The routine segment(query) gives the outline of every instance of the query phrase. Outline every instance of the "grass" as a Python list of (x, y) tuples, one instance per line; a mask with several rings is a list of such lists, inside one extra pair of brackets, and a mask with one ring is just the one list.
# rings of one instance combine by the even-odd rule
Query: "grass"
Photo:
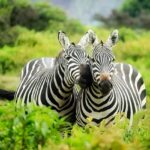
[(13, 90), (17, 89), (17, 87), (19, 84), (19, 77), (18, 76), (10, 75), (0, 75), (0, 81), (1, 79), (0, 88), (2, 89)]

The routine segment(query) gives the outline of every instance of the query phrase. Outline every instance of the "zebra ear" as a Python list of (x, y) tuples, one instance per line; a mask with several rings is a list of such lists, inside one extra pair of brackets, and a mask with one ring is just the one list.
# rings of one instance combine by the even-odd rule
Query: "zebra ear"
[(90, 29), (88, 32), (89, 34), (90, 41), (93, 46), (94, 47), (98, 45), (99, 43), (99, 41), (95, 33), (95, 32)]
[(117, 43), (118, 39), (118, 30), (117, 29), (113, 31), (110, 35), (106, 43), (107, 45), (111, 47)]
[(79, 45), (83, 47), (84, 48), (90, 44), (95, 44), (93, 43), (97, 44), (95, 43), (99, 41), (98, 40), (94, 32), (90, 29), (89, 29), (87, 33), (86, 31), (86, 33), (80, 40), (78, 44)]
[(70, 43), (69, 39), (66, 35), (65, 32), (61, 31), (59, 31), (58, 34), (58, 39), (63, 48), (63, 49), (67, 49), (69, 47)]

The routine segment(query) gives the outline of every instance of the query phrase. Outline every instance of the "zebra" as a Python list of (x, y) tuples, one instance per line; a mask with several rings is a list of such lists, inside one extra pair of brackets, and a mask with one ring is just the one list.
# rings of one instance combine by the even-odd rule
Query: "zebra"
[(33, 102), (34, 104), (42, 106), (42, 105), (49, 106), (58, 113), (60, 117), (64, 117), (68, 120), (74, 120), (75, 116), (75, 109), (76, 105), (77, 91), (74, 85), (77, 84), (84, 88), (91, 84), (87, 76), (86, 77), (81, 73), (90, 71), (88, 55), (86, 55), (85, 48), (88, 44), (88, 32), (81, 38), (80, 42), (76, 45), (74, 43), (70, 43), (69, 39), (64, 32), (60, 31), (58, 34), (58, 39), (63, 48), (63, 50), (56, 59), (44, 58), (32, 60), (26, 64), (22, 70), (21, 81), (18, 87), (15, 95), (16, 103), (19, 105), (24, 105)]
[[(25, 81), (25, 79), (28, 75), (28, 69), (29, 71), (28, 67), (29, 68), (31, 69), (31, 68), (35, 70), (30, 71), (30, 75), (33, 75), (34, 74), (43, 68), (50, 68), (52, 69), (55, 65), (56, 58), (52, 57), (44, 57), (42, 58), (34, 59), (28, 62), (26, 66), (24, 71), (22, 70), (20, 78), (20, 80), (23, 80), (23, 77)], [(16, 91), (12, 91), (4, 89), (0, 89), (0, 100), (4, 100), (5, 99), (10, 101), (14, 100)], [(35, 66), (35, 67), (32, 66), (36, 65)]]
[(80, 126), (84, 126), (89, 123), (96, 125), (100, 125), (101, 121), (105, 119), (107, 124), (114, 120), (117, 113), (123, 113), (129, 120), (129, 127), (131, 127), (133, 122), (133, 114), (134, 114), (142, 109), (146, 108), (146, 91), (143, 79), (141, 75), (132, 65), (123, 63), (117, 63), (113, 61), (115, 61), (115, 57), (112, 51), (112, 46), (114, 46), (118, 40), (118, 30), (114, 30), (110, 35), (107, 41), (104, 44), (103, 41), (99, 42), (97, 37), (93, 31), (89, 30), (91, 41), (93, 48), (93, 52), (92, 57), (90, 61), (91, 65), (91, 70), (93, 78), (93, 81), (91, 85), (85, 89), (81, 89), (79, 93), (77, 105), (76, 110), (76, 121)]

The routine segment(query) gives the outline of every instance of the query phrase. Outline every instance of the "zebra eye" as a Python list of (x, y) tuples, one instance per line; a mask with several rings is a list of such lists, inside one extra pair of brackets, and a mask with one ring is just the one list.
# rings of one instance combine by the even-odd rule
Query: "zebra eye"
[(93, 58), (89, 59), (93, 62), (95, 62), (95, 59)]
[(65, 59), (69, 60), (71, 57), (72, 56), (67, 55), (66, 54)]

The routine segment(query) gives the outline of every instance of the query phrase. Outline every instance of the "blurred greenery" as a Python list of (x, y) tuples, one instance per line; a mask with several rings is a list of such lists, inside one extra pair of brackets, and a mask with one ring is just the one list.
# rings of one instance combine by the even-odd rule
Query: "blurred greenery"
[[(91, 150), (135, 150), (133, 149), (142, 150), (150, 150), (150, 93), (150, 70), (149, 72), (150, 64), (150, 31), (143, 29), (133, 29), (124, 26), (118, 27), (119, 33), (119, 41), (113, 49), (116, 57), (116, 61), (121, 62), (130, 63), (141, 72), (145, 82), (148, 96), (147, 99), (147, 109), (135, 115), (133, 127), (129, 131), (128, 126), (128, 121), (124, 118), (120, 119), (119, 114), (116, 118), (116, 124), (112, 124), (105, 128), (103, 121), (99, 127), (87, 125), (84, 129), (76, 125), (71, 125), (58, 117), (58, 115), (49, 108), (43, 107), (38, 107), (31, 104), (23, 108), (17, 108), (13, 102), (0, 102), (0, 149), (8, 149), (12, 150), (17, 149), (30, 149), (47, 150), (51, 149), (60, 150), (80, 150), (84, 149)], [(65, 13), (60, 9), (44, 3), (32, 4), (28, 1), (24, 0), (23, 1), (17, 0), (0, 0), (0, 88), (16, 90), (19, 81), (19, 77), (21, 70), (25, 63), (34, 58), (45, 57), (55, 57), (59, 52), (62, 49), (57, 39), (57, 32), (64, 29), (72, 42), (78, 43), (84, 32), (91, 28), (95, 31), (100, 40), (106, 41), (110, 32), (115, 28), (95, 27), (86, 27), (76, 20), (68, 19)], [(88, 48), (88, 53), (91, 54), (91, 47)], [(121, 9), (127, 9), (128, 5)]]
[(71, 125), (70, 124), (59, 118), (57, 113), (51, 110), (47, 107), (41, 107), (35, 106), (31, 104), (23, 108), (16, 108), (15, 104), (13, 103), (8, 103), (10, 104), (2, 105), (0, 108), (0, 149), (38, 149), (39, 146), (41, 146), (45, 145), (48, 140), (54, 141), (56, 145), (60, 141), (61, 143), (62, 135), (62, 134), (66, 134), (65, 128), (69, 127)]
[(78, 33), (82, 33), (84, 32), (84, 28), (82, 24), (78, 21), (76, 20), (68, 19), (64, 11), (59, 8), (52, 6), (48, 3), (32, 3), (28, 1), (24, 0), (23, 1), (17, 0), (0, 0), (0, 47), (2, 47), (6, 45), (13, 46), (15, 45), (15, 42), (19, 35), (18, 31), (15, 26), (19, 26), (24, 27), (28, 29), (36, 31), (40, 31), (47, 30), (51, 32), (56, 32), (61, 29), (62, 30), (67, 31), (71, 33), (77, 32)]
[(57, 113), (53, 111), (47, 107), (41, 107), (30, 104), (25, 107), (16, 107), (14, 102), (8, 103), (1, 103), (0, 112), (0, 149), (7, 149), (12, 150), (16, 149), (19, 150), (23, 149), (42, 150), (40, 149), (46, 150), (50, 149), (61, 150), (97, 150), (133, 150), (137, 149), (140, 150), (148, 150), (150, 147), (150, 109), (145, 110), (138, 113), (134, 116), (134, 123), (131, 129), (128, 128), (128, 120), (124, 118), (120, 119), (120, 115), (118, 114), (115, 120), (116, 124), (111, 124), (106, 127), (105, 125), (105, 121), (102, 122), (100, 126), (93, 126), (89, 124), (84, 128), (82, 128), (77, 125), (72, 125), (64, 120), (59, 118)]
[(123, 12), (128, 12), (130, 16), (134, 17), (138, 17), (142, 11), (145, 11), (146, 13), (150, 13), (150, 5), (149, 0), (127, 0), (125, 1), (124, 2), (124, 3), (121, 9)]
[(110, 27), (127, 26), (125, 27), (136, 28), (141, 28), (150, 29), (150, 25), (149, 27), (150, 21), (150, 5), (149, 0), (125, 0), (123, 5), (122, 5), (120, 9), (114, 9), (111, 14), (107, 17), (105, 17), (99, 14), (97, 14), (93, 17), (98, 21), (103, 22), (106, 26)]

